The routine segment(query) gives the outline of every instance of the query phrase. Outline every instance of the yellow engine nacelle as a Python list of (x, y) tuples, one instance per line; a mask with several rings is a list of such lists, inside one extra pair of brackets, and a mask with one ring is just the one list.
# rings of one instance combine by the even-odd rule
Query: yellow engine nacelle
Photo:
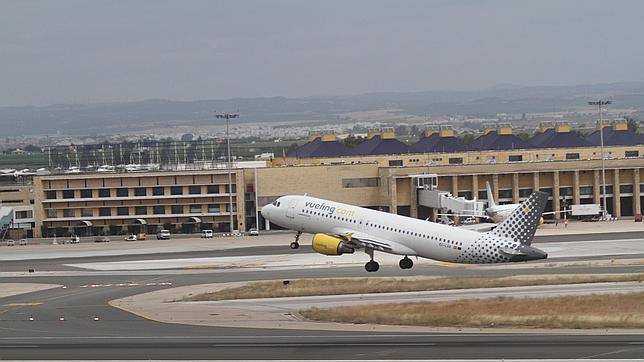
[(353, 253), (354, 249), (350, 247), (341, 239), (324, 234), (315, 234), (312, 241), (312, 246), (313, 250), (320, 254), (329, 255), (340, 255), (346, 253)]

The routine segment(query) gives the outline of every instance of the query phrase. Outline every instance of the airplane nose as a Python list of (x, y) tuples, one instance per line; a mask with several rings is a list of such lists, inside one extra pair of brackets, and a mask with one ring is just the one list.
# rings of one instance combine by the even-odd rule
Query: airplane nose
[(269, 213), (270, 215), (269, 209), (271, 205), (269, 204), (261, 208), (261, 213), (264, 218), (269, 218)]

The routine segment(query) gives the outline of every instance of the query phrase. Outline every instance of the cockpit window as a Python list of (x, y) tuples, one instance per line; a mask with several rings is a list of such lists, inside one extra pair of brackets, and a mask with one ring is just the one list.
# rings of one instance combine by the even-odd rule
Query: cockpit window
[(279, 207), (280, 206), (280, 202), (276, 201), (271, 204), (274, 206)]

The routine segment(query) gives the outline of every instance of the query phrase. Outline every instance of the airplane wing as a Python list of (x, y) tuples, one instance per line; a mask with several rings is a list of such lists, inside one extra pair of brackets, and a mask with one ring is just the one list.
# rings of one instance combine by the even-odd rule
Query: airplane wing
[(356, 249), (367, 248), (393, 254), (412, 256), (417, 254), (414, 250), (406, 246), (396, 242), (381, 238), (359, 231), (348, 229), (343, 229), (337, 228), (333, 230), (333, 235), (343, 240)]

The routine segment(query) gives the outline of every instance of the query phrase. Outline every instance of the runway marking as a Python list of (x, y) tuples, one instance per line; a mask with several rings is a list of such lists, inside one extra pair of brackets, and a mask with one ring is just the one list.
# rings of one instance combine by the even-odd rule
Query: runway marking
[(7, 307), (17, 307), (32, 306), (36, 306), (41, 305), (44, 303), (42, 302), (24, 302), (22, 303), (13, 303), (5, 304), (2, 306)]
[(603, 353), (587, 356), (581, 357), (584, 359), (594, 359), (600, 357), (613, 355), (621, 353), (635, 351), (644, 349), (644, 348), (625, 348), (627, 349), (623, 349), (610, 352)]
[(114, 287), (128, 287), (151, 286), (172, 286), (172, 282), (151, 282), (147, 283), (121, 283), (99, 284), (91, 284), (81, 285), (80, 288), (91, 288)]
[(0, 348), (38, 348), (41, 346), (37, 345), (0, 345)]

